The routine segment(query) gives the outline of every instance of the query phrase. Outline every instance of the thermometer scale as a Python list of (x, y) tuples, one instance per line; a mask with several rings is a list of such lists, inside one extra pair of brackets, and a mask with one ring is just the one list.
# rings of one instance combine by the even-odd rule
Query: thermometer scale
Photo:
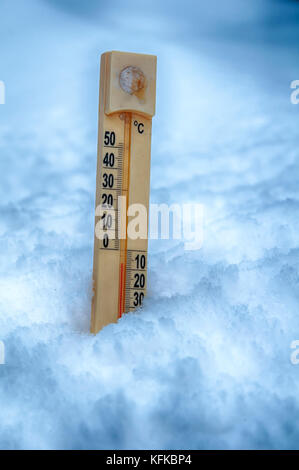
[[(132, 311), (141, 305), (146, 293), (147, 271), (147, 236), (150, 178), (150, 157), (152, 118), (155, 113), (156, 75), (156, 56), (113, 51), (104, 53), (101, 58), (99, 113), (97, 181), (96, 186), (96, 209), (93, 278), (93, 292), (91, 326), (91, 332), (96, 333), (107, 324), (115, 322), (126, 312)], [(141, 232), (128, 229), (138, 214), (138, 207), (144, 220)]]

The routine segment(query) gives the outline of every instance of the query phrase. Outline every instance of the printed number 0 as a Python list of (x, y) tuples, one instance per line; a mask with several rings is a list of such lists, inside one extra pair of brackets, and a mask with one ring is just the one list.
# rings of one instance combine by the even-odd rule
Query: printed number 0
[(104, 248), (107, 248), (109, 244), (109, 238), (107, 233), (106, 233), (103, 238), (103, 244)]

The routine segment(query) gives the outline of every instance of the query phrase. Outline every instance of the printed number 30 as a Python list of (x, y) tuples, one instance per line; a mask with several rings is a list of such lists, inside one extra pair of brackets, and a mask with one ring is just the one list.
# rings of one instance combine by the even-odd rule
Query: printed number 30
[(141, 305), (144, 297), (144, 293), (140, 292), (142, 293), (135, 292), (134, 295), (135, 299), (134, 302), (134, 306), (136, 306)]

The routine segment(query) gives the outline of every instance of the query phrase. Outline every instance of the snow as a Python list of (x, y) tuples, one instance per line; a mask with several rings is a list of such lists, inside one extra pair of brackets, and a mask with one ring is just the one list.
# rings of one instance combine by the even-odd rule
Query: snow
[[(0, 448), (7, 449), (155, 449), (249, 449), (299, 448), (299, 368), (291, 362), (291, 343), (299, 337), (298, 295), (299, 273), (298, 106), (290, 104), (290, 82), (299, 78), (297, 55), (299, 7), (295, 2), (264, 1), (226, 2), (211, 0), (206, 7), (190, 1), (110, 2), (53, 0), (1, 1), (0, 12), (0, 78), (5, 84), (6, 104), (0, 106), (0, 258), (0, 340), (5, 344), (5, 365), (0, 365)], [(99, 65), (99, 55), (108, 49), (158, 54), (157, 116), (153, 120), (151, 195), (152, 203), (200, 203), (205, 205), (204, 243), (200, 250), (186, 252), (181, 241), (150, 240), (149, 252), (149, 292), (143, 309), (103, 329), (96, 337), (89, 334), (93, 241)]]

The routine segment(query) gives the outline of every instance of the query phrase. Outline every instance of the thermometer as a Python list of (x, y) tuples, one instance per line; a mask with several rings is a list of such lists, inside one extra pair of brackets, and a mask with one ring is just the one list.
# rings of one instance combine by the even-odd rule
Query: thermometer
[(156, 56), (113, 51), (104, 53), (101, 58), (98, 142), (98, 157), (96, 187), (96, 204), (93, 279), (93, 293), (91, 323), (91, 332), (96, 333), (107, 324), (117, 321), (123, 314), (141, 306), (146, 292), (147, 274), (148, 220), (150, 177), (150, 161), (152, 118), (155, 113), (156, 75)]

